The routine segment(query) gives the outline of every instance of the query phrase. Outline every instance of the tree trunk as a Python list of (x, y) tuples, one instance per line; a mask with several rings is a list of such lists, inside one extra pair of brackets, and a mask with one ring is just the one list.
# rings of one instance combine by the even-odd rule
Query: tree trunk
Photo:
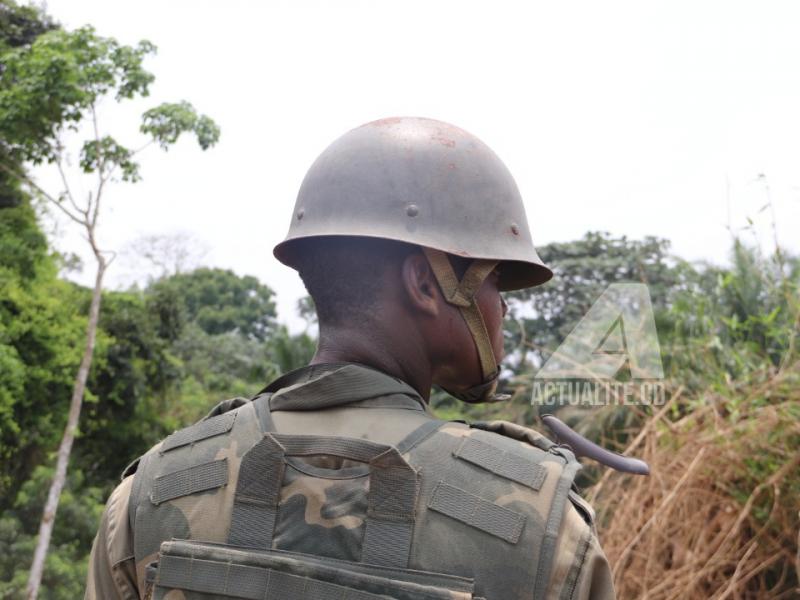
[(59, 448), (55, 472), (44, 509), (40, 526), (39, 533), (27, 586), (27, 600), (33, 600), (37, 598), (61, 492), (65, 484), (68, 463), (78, 425), (86, 383), (92, 362), (100, 308), (103, 278), (107, 264), (105, 259), (101, 254), (96, 254), (98, 264), (95, 283), (92, 295), (87, 325), (85, 350), (75, 379), (67, 422)]

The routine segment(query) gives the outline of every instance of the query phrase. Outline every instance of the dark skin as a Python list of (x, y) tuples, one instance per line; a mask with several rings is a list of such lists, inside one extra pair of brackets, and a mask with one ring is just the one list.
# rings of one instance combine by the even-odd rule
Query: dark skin
[[(420, 252), (413, 252), (396, 264), (387, 265), (380, 294), (373, 315), (363, 321), (333, 326), (321, 322), (318, 349), (310, 364), (338, 362), (353, 362), (370, 366), (404, 381), (413, 387), (427, 403), (433, 383), (452, 391), (463, 391), (483, 380), (477, 349), (465, 321), (457, 307), (446, 301), (425, 256)], [(508, 309), (498, 289), (498, 273), (496, 269), (486, 279), (477, 293), (477, 299), (498, 363), (503, 357), (502, 321)]]

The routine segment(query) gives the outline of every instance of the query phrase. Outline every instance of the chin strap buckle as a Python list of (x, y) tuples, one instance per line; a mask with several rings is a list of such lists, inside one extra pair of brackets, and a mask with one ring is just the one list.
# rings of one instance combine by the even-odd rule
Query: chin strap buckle
[(458, 307), (469, 329), (477, 350), (482, 371), (483, 382), (462, 393), (447, 392), (457, 398), (468, 403), (493, 402), (505, 401), (511, 397), (505, 394), (494, 394), (500, 370), (495, 357), (491, 341), (482, 315), (475, 299), (476, 294), (488, 275), (496, 268), (498, 261), (475, 259), (469, 266), (463, 277), (459, 280), (446, 253), (441, 251), (423, 247), (424, 252), (444, 296), (448, 303)]

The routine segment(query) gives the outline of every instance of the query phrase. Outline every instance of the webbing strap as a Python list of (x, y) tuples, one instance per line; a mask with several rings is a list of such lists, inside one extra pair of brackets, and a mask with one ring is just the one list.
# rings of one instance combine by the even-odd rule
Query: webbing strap
[(454, 453), (455, 457), (471, 463), (491, 472), (537, 491), (540, 489), (546, 478), (547, 470), (544, 466), (531, 462), (530, 458), (505, 450), (497, 445), (485, 443), (474, 436), (466, 437)]
[(459, 280), (445, 252), (423, 247), (424, 252), (445, 298), (450, 303), (458, 307), (470, 331), (477, 349), (484, 379), (488, 380), (497, 373), (498, 366), (489, 335), (482, 315), (475, 300), (475, 296), (486, 278), (497, 267), (497, 261), (479, 259), (473, 260), (463, 277)]
[(498, 367), (497, 363), (487, 329), (481, 313), (476, 303), (473, 302), (469, 307), (460, 309), (476, 345), (481, 365), (482, 372), (485, 379), (489, 379), (497, 373)]
[(228, 542), (237, 546), (267, 549), (272, 548), (272, 540), (285, 464), (283, 447), (270, 434), (266, 434), (262, 439), (245, 454), (240, 465), (239, 476), (234, 500)]
[(540, 547), (540, 556), (537, 570), (533, 598), (544, 598), (549, 584), (555, 552), (555, 546), (568, 498), (568, 494), (576, 474), (581, 466), (569, 449), (557, 447), (552, 449), (553, 453), (562, 456), (566, 463), (556, 486), (545, 528), (545, 534)]
[[(244, 457), (240, 471), (228, 543), (243, 546), (271, 549), (284, 468), (278, 471), (274, 466), (268, 471), (263, 470), (265, 462), (273, 463), (275, 459), (270, 453), (278, 454), (282, 465), (287, 455), (301, 456), (328, 453), (339, 456), (347, 452), (353, 460), (368, 462), (391, 447), (362, 440), (313, 436), (289, 436), (276, 434), (272, 437), (284, 450), (276, 451), (269, 442), (261, 441)], [(401, 456), (435, 433), (446, 421), (432, 419), (413, 430), (395, 446), (397, 457), (391, 456), (414, 473), (413, 478), (398, 476), (396, 471), (383, 478), (371, 470), (369, 508), (364, 539), (362, 545), (362, 562), (384, 566), (406, 567), (413, 534), (416, 501), (418, 492), (416, 474)], [(271, 393), (267, 393), (255, 398), (254, 403), (263, 433), (274, 433), (274, 422), (271, 417), (270, 402)], [(386, 512), (386, 502), (391, 501), (381, 488), (394, 488), (405, 497), (398, 513)], [(256, 477), (268, 477), (277, 482), (275, 490), (270, 486), (257, 487), (243, 482), (243, 478), (251, 478), (254, 473)], [(254, 502), (253, 495), (243, 488), (262, 494), (262, 502)], [(240, 485), (243, 493), (239, 496)]]
[(261, 429), (262, 433), (270, 432), (275, 430), (274, 423), (271, 415), (270, 400), (272, 393), (264, 393), (262, 392), (253, 399), (253, 404)]
[(431, 266), (438, 283), (448, 301), (453, 304), (465, 307), (470, 305), (486, 277), (497, 267), (498, 261), (478, 259), (473, 260), (461, 280), (459, 280), (446, 253), (423, 246), (424, 252)]
[(592, 534), (591, 530), (587, 529), (579, 540), (575, 556), (563, 584), (559, 600), (573, 600), (575, 589), (578, 583), (579, 577), (584, 565), (585, 560), (592, 541)]
[(448, 302), (460, 306), (468, 306), (473, 298), (470, 297), (465, 298), (458, 293), (460, 282), (446, 254), (443, 252), (424, 247), (423, 250), (436, 278), (439, 285)]
[(370, 474), (365, 539), (362, 549), (362, 562), (386, 566), (407, 567), (414, 524), (419, 483), (418, 474), (402, 457), (396, 448), (360, 439), (320, 436), (290, 435), (266, 432), (264, 437), (245, 454), (241, 463), (228, 541), (232, 545), (271, 549), (286, 456), (329, 455), (370, 464)]
[(409, 451), (427, 438), (449, 421), (433, 419), (427, 421), (411, 432), (404, 438), (395, 445), (398, 451), (402, 455)]
[(213, 594), (227, 598), (239, 598), (255, 600), (284, 600), (288, 598), (300, 600), (325, 600), (333, 598), (344, 600), (390, 600), (389, 596), (359, 590), (306, 576), (288, 573), (273, 569), (266, 569), (254, 566), (174, 556), (163, 556), (159, 566), (156, 584), (162, 588), (201, 592), (205, 594)]
[[(443, 420), (436, 419), (432, 419), (425, 422), (417, 428), (413, 430), (404, 438), (395, 445), (400, 455), (404, 454), (436, 432), (441, 426), (448, 422)], [(272, 418), (270, 402), (272, 393), (265, 393), (257, 396), (253, 401), (254, 406), (259, 419), (262, 433), (275, 432), (274, 422)]]
[(525, 515), (484, 499), (476, 495), (440, 480), (435, 489), (428, 504), (428, 508), (435, 511), (448, 516), (513, 544), (517, 543), (521, 534), (526, 519)]
[(153, 504), (157, 505), (169, 500), (204, 491), (215, 489), (228, 483), (228, 469), (227, 458), (193, 466), (156, 477), (154, 481), (150, 497)]
[(171, 450), (228, 432), (232, 429), (237, 413), (233, 412), (229, 412), (203, 420), (191, 426), (176, 432), (166, 438), (163, 442), (159, 450), (162, 454)]
[(484, 260), (473, 260), (462, 278), (458, 288), (459, 295), (464, 298), (473, 299), (488, 276), (497, 267), (498, 261)]

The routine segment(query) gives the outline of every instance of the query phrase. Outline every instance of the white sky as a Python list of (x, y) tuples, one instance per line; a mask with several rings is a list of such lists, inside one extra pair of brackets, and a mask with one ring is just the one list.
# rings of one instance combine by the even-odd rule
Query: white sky
[[(420, 115), (450, 121), (478, 135), (500, 155), (518, 179), (536, 244), (576, 239), (588, 230), (604, 230), (637, 238), (650, 234), (671, 239), (675, 252), (687, 258), (724, 262), (731, 242), (727, 227), (741, 228), (751, 216), (766, 251), (772, 247), (770, 211), (757, 212), (767, 201), (761, 174), (769, 181), (781, 245), (800, 252), (800, 5), (796, 2), (580, 2), (350, 1), (234, 2), (49, 0), (48, 11), (69, 29), (89, 22), (102, 34), (130, 43), (149, 38), (160, 50), (146, 65), (157, 77), (148, 100), (103, 108), (100, 122), (123, 142), (139, 145), (138, 118), (142, 111), (160, 102), (187, 99), (222, 127), (220, 145), (205, 153), (187, 139), (165, 154), (154, 147), (141, 156), (143, 181), (135, 185), (121, 184), (109, 190), (102, 234), (106, 247), (119, 249), (142, 235), (186, 233), (210, 248), (203, 262), (259, 277), (277, 291), (281, 318), (299, 325), (293, 309), (304, 288), (295, 274), (272, 258), (271, 249), (285, 234), (297, 189), (310, 162), (338, 135), (366, 121), (393, 115)], [(121, 260), (109, 277), (112, 286), (129, 284), (132, 270)], [(82, 240), (62, 227), (59, 248), (82, 253)], [(39, 179), (53, 189), (58, 181), (42, 170)], [(79, 280), (91, 281), (89, 264)]]

